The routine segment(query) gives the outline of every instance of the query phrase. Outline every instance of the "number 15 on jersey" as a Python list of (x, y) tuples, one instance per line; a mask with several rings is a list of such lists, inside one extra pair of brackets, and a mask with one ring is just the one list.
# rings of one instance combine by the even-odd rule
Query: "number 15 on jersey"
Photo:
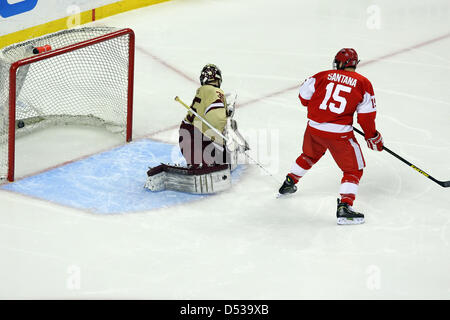
[[(326, 87), (326, 93), (324, 99), (318, 108), (325, 111), (328, 107), (331, 112), (338, 114), (343, 113), (347, 104), (347, 100), (343, 97), (339, 95), (342, 92), (350, 93), (352, 89), (351, 87), (331, 82)], [(338, 106), (333, 102), (327, 103), (332, 96), (334, 101), (339, 102)]]

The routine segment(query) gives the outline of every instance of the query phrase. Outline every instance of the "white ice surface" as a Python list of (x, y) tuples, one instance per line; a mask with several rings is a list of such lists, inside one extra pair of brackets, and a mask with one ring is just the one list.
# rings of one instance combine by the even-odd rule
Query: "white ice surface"
[[(164, 130), (178, 125), (186, 111), (172, 100), (176, 94), (188, 101), (192, 99), (201, 67), (210, 61), (220, 66), (224, 76), (223, 89), (238, 91), (241, 107), (236, 110), (236, 116), (243, 134), (265, 134), (275, 139), (270, 157), (261, 159), (277, 179), (272, 179), (255, 167), (251, 167), (231, 191), (194, 203), (161, 210), (114, 216), (98, 216), (9, 192), (0, 190), (0, 298), (31, 298), (268, 299), (337, 298), (341, 299), (418, 298), (450, 299), (450, 193), (387, 154), (370, 151), (361, 143), (367, 164), (355, 207), (366, 214), (366, 225), (339, 228), (335, 221), (335, 205), (341, 174), (328, 153), (302, 180), (297, 193), (289, 199), (275, 200), (274, 195), (300, 150), (305, 121), (305, 111), (300, 105), (294, 87), (310, 75), (330, 67), (332, 58), (340, 47), (356, 47), (362, 62), (412, 48), (361, 67), (359, 71), (371, 80), (375, 88), (379, 113), (376, 121), (387, 146), (442, 181), (450, 178), (449, 155), (450, 94), (448, 77), (450, 66), (450, 37), (416, 46), (449, 33), (448, 19), (450, 14), (448, 1), (341, 1), (265, 0), (175, 0), (99, 21), (112, 26), (134, 28), (137, 38), (134, 134), (136, 139), (144, 136), (176, 143), (176, 130)], [(122, 138), (100, 130), (70, 127), (49, 129), (17, 141), (17, 174), (19, 178), (75, 158), (121, 144)], [(373, 3), (380, 11), (380, 29), (370, 29), (373, 13), (369, 8)]]

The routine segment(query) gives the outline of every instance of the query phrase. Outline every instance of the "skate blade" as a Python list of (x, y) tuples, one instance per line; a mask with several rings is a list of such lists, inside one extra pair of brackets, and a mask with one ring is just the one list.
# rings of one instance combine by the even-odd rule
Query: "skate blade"
[(355, 225), (362, 224), (365, 222), (364, 218), (337, 218), (337, 224), (340, 225)]
[(294, 193), (290, 193), (282, 194), (278, 193), (276, 196), (276, 199), (285, 198), (290, 196)]

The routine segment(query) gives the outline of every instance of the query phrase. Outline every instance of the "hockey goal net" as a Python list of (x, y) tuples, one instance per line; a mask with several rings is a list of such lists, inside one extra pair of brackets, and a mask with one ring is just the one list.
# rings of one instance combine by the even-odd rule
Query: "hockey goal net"
[[(110, 131), (123, 134), (128, 142), (132, 140), (133, 73), (134, 67), (134, 32), (130, 29), (119, 29), (108, 27), (85, 27), (65, 30), (9, 46), (0, 51), (0, 178), (14, 181), (15, 143), (16, 137), (30, 133), (35, 130), (53, 125), (82, 125), (101, 126)], [(46, 48), (38, 54), (36, 48)]]

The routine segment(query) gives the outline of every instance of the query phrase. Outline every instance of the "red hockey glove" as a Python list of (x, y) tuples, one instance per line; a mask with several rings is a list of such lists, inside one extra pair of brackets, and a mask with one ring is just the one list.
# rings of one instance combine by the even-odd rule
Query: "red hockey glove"
[(370, 149), (377, 151), (382, 151), (383, 149), (383, 139), (380, 133), (377, 131), (375, 136), (372, 138), (366, 139), (367, 144)]

